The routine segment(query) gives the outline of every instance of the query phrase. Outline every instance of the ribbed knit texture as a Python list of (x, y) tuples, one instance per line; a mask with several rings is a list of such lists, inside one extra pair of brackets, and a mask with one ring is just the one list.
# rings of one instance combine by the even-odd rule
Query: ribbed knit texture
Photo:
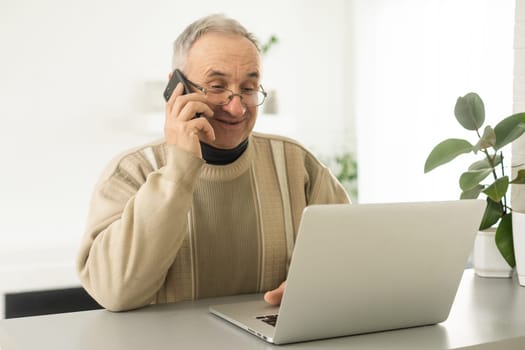
[[(201, 218), (195, 223), (195, 232), (200, 232), (195, 241), (196, 253), (197, 294), (197, 298), (251, 292), (257, 290), (257, 277), (259, 269), (259, 248), (255, 200), (251, 185), (250, 172), (245, 172), (235, 179), (218, 183), (214, 181), (201, 181), (195, 191), (193, 208), (195, 217)], [(207, 200), (210, 198), (222, 198), (221, 202)], [(231, 276), (237, 276), (233, 282)], [(229, 280), (233, 283), (224, 283)]]

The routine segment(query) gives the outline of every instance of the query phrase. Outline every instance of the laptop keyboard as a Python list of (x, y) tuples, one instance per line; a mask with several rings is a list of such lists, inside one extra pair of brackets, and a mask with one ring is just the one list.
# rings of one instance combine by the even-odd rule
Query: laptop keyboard
[(276, 314), (274, 315), (268, 315), (260, 316), (256, 316), (256, 319), (258, 319), (270, 325), (275, 327), (277, 321), (278, 315)]

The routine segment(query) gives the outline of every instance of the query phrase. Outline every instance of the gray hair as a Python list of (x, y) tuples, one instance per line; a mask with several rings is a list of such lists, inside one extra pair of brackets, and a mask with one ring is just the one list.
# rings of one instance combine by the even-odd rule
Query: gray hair
[(178, 37), (174, 43), (173, 50), (172, 68), (183, 68), (186, 63), (186, 59), (189, 51), (193, 44), (202, 36), (207, 33), (213, 33), (236, 34), (245, 37), (253, 43), (260, 53), (260, 49), (258, 41), (254, 35), (246, 30), (238, 21), (221, 14), (214, 14), (202, 18), (195, 21), (186, 28)]

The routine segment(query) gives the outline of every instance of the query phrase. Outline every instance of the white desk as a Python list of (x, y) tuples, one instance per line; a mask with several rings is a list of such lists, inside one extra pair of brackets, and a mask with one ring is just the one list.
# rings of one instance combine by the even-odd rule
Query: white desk
[(432, 326), (423, 327), (280, 346), (272, 346), (208, 313), (208, 305), (236, 300), (249, 300), (262, 297), (258, 295), (249, 295), (152, 306), (130, 312), (114, 313), (102, 310), (5, 320), (0, 320), (0, 348), (4, 350), (49, 349), (55, 350), (68, 349), (129, 349), (266, 349), (274, 347), (300, 349), (455, 349), (499, 349), (510, 350), (525, 349), (525, 288), (519, 286), (515, 279), (483, 279), (475, 276), (472, 270), (466, 270), (449, 318), (446, 322)]

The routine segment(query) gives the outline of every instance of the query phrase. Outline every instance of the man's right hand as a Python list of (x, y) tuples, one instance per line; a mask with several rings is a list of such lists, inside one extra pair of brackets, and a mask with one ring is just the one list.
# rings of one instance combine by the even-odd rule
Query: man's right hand
[[(175, 145), (202, 158), (202, 154), (199, 139), (207, 143), (211, 143), (215, 140), (215, 136), (213, 128), (206, 118), (213, 117), (214, 112), (206, 102), (205, 97), (197, 93), (183, 94), (184, 89), (183, 85), (179, 83), (167, 103), (166, 108), (164, 131), (167, 144)], [(203, 114), (203, 117), (193, 119), (197, 113)]]
[(280, 305), (285, 289), (286, 285), (286, 281), (283, 281), (279, 287), (271, 291), (266, 292), (264, 295), (264, 299), (268, 304), (273, 305)]

